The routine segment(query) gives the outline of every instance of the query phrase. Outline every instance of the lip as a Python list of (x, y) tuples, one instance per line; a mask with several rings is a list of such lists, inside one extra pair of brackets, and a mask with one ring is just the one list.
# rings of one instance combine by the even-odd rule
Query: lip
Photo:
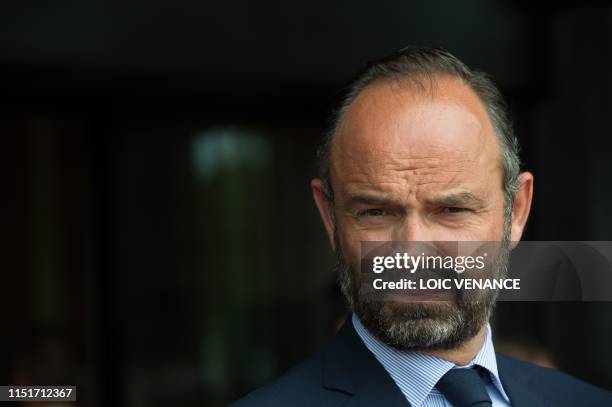
[(454, 292), (451, 290), (418, 290), (414, 289), (403, 293), (386, 293), (385, 295), (381, 295), (381, 301), (388, 301), (405, 303), (414, 302), (434, 301), (439, 302), (452, 302), (455, 298)]

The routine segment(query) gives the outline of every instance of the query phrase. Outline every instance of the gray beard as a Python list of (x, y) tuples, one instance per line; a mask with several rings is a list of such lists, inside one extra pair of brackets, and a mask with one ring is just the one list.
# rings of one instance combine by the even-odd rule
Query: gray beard
[[(455, 349), (476, 335), (484, 325), (488, 322), (494, 308), (498, 291), (488, 290), (479, 291), (474, 298), (465, 301), (425, 302), (402, 303), (389, 301), (379, 301), (365, 300), (360, 297), (356, 274), (344, 259), (341, 247), (335, 233), (337, 262), (335, 268), (341, 290), (350, 308), (369, 331), (385, 343), (399, 350), (420, 350)], [(504, 277), (507, 273), (510, 253), (509, 247), (510, 239), (510, 223), (507, 216), (504, 223), (504, 233), (500, 246), (500, 250), (493, 269), (494, 278)]]

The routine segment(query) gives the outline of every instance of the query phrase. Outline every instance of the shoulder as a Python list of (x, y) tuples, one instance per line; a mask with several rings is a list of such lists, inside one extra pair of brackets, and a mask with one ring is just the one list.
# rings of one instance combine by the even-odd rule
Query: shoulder
[(293, 406), (297, 407), (306, 406), (336, 406), (346, 403), (347, 398), (354, 394), (355, 387), (363, 382), (373, 364), (369, 359), (375, 359), (369, 353), (355, 332), (351, 323), (345, 323), (335, 336), (319, 351), (288, 371), (273, 382), (249, 394), (242, 399), (234, 403), (231, 407), (258, 407)]
[(288, 371), (279, 378), (263, 387), (256, 390), (230, 405), (230, 407), (260, 407), (291, 406), (334, 405), (330, 399), (330, 392), (325, 391), (322, 385), (322, 361), (323, 357), (322, 352), (318, 352)]
[(612, 392), (605, 390), (556, 370), (545, 368), (501, 354), (497, 354), (500, 371), (502, 375), (502, 383), (504, 373), (522, 377), (530, 389), (541, 396), (559, 405), (580, 405), (587, 406), (612, 405)]

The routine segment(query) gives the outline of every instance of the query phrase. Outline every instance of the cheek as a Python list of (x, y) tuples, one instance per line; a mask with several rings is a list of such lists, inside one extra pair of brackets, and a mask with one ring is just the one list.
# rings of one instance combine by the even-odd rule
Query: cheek
[(338, 223), (337, 230), (337, 238), (340, 244), (339, 250), (341, 250), (345, 260), (354, 270), (360, 270), (361, 256), (361, 241), (387, 241), (392, 240), (391, 234), (387, 231), (375, 230), (368, 230), (357, 227), (353, 222), (345, 220)]
[(504, 210), (503, 199), (483, 218), (483, 222), (479, 225), (478, 238), (473, 240), (490, 241), (499, 241), (503, 239), (504, 225)]
[(361, 241), (358, 235), (344, 225), (338, 225), (337, 231), (338, 235), (338, 239), (340, 244), (340, 249), (342, 254), (346, 262), (354, 269), (359, 264), (360, 258), (360, 251)]
[(378, 227), (374, 228), (361, 225), (352, 219), (348, 218), (345, 218), (338, 223), (338, 231), (343, 247), (347, 248), (350, 246), (359, 247), (361, 241), (388, 241), (393, 240), (393, 225), (389, 225), (386, 227)]
[(483, 219), (483, 221), (460, 230), (455, 230), (452, 237), (447, 240), (454, 241), (500, 241), (503, 235), (503, 219), (500, 217), (492, 217), (489, 219)]

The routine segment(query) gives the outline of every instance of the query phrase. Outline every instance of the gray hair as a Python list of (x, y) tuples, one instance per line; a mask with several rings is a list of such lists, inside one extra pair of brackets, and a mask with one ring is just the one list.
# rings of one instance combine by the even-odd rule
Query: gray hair
[(347, 109), (364, 89), (375, 83), (385, 81), (408, 81), (425, 90), (424, 78), (429, 80), (430, 89), (433, 89), (436, 75), (449, 75), (459, 79), (471, 87), (484, 105), (497, 137), (500, 148), (503, 177), (503, 185), (506, 219), (511, 215), (515, 194), (519, 187), (518, 180), (520, 169), (519, 146), (518, 141), (514, 134), (506, 103), (499, 89), (485, 73), (471, 70), (455, 56), (442, 48), (420, 47), (411, 46), (402, 49), (382, 59), (369, 63), (345, 88), (337, 108), (332, 111), (329, 120), (329, 124), (317, 153), (319, 176), (322, 181), (324, 192), (332, 204), (334, 200), (330, 170), (331, 150), (334, 136)]

